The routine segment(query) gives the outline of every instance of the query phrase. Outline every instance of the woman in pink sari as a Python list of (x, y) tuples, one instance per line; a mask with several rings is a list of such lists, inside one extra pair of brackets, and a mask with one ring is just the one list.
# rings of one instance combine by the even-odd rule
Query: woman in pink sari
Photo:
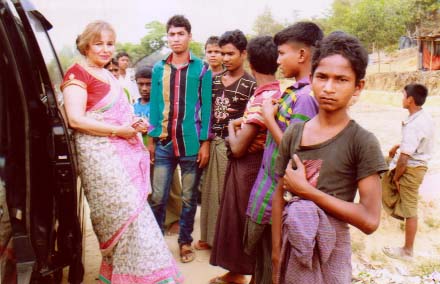
[(67, 70), (62, 87), (66, 111), (69, 123), (74, 130), (81, 178), (89, 205), (93, 228), (98, 238), (102, 255), (102, 261), (99, 278), (101, 283), (183, 283), (182, 277), (166, 244), (147, 201), (147, 197), (150, 192), (149, 155), (136, 133), (147, 131), (147, 123), (137, 121), (122, 89), (113, 75), (102, 67), (111, 60), (114, 49), (115, 33), (112, 27), (106, 22), (98, 21), (88, 25), (77, 40), (77, 48), (85, 57), (84, 62), (72, 66)]

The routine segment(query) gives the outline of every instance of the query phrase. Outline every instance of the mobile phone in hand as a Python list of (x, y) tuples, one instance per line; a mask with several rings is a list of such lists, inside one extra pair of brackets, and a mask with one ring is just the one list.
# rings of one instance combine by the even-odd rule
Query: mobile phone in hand
[(132, 124), (131, 127), (136, 128), (144, 121), (142, 120), (144, 119), (140, 118)]

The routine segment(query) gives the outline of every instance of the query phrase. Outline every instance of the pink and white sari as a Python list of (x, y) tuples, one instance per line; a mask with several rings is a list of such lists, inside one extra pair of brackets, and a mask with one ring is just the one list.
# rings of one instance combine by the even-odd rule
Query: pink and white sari
[[(149, 155), (140, 139), (133, 139), (129, 141), (118, 137), (103, 137), (90, 135), (76, 131), (75, 136), (78, 155), (80, 174), (90, 208), (90, 215), (93, 227), (98, 239), (103, 257), (99, 277), (100, 283), (183, 283), (183, 279), (166, 244), (152, 212), (147, 202), (147, 196), (151, 190), (150, 186)], [(126, 98), (121, 87), (117, 83), (115, 79), (109, 74), (111, 85), (110, 91), (106, 96), (93, 106), (86, 110), (86, 115), (94, 119), (116, 125), (127, 124), (133, 122), (133, 111)]]

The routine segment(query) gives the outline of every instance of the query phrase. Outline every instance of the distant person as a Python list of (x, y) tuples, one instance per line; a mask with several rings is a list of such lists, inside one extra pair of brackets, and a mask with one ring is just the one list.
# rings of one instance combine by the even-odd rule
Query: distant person
[[(319, 106), (319, 113), (309, 121), (290, 124), (283, 136), (275, 164), (275, 174), (282, 178), (278, 183), (272, 206), (272, 228), (274, 284), (301, 283), (310, 283), (347, 284), (352, 283), (351, 250), (349, 224), (368, 234), (374, 232), (379, 225), (381, 212), (381, 187), (380, 174), (387, 169), (379, 143), (375, 136), (358, 125), (348, 114), (349, 104), (352, 98), (360, 95), (365, 83), (364, 78), (368, 60), (368, 53), (356, 38), (339, 32), (331, 34), (320, 42), (314, 51), (312, 59), (311, 80), (312, 89)], [(359, 203), (353, 203), (358, 189), (360, 198)]]
[[(221, 49), (218, 43), (219, 38), (216, 36), (212, 36), (208, 38), (205, 44), (205, 59), (208, 63), (213, 78), (220, 73), (224, 72), (222, 61)], [(199, 191), (198, 200), (198, 204), (201, 204), (201, 191)], [(199, 249), (206, 249), (209, 247), (203, 247), (197, 246), (197, 242), (194, 248)], [(201, 190), (201, 184), (204, 177), (202, 173), (199, 186), (199, 190)]]
[[(244, 65), (247, 55), (246, 49), (248, 41), (242, 31), (238, 30), (226, 31), (220, 38), (219, 45), (222, 49), (223, 61), (226, 71), (215, 77), (213, 81), (213, 120), (210, 132), (216, 136), (211, 143), (211, 156), (202, 186), (202, 215), (208, 214), (207, 232), (205, 241), (213, 248), (210, 260), (211, 265), (220, 266), (228, 270), (226, 274), (211, 280), (210, 283), (221, 283), (221, 281), (237, 283), (243, 283), (246, 274), (252, 274), (254, 269), (253, 260), (246, 256), (240, 246), (242, 238), (237, 245), (236, 241), (242, 237), (241, 231), (236, 231), (236, 227), (241, 227), (242, 220), (232, 218), (233, 223), (228, 224), (234, 229), (219, 227), (222, 214), (233, 217), (240, 213), (236, 212), (226, 212), (229, 207), (222, 209), (224, 194), (227, 190), (225, 177), (228, 167), (227, 147), (225, 141), (229, 134), (228, 125), (234, 120), (242, 117), (246, 109), (246, 105), (256, 90), (256, 80), (244, 70)], [(233, 209), (238, 211), (239, 209), (230, 204)], [(247, 177), (244, 172), (243, 178)], [(225, 221), (227, 217), (222, 217)]]
[(120, 52), (116, 55), (116, 59), (118, 63), (119, 69), (119, 75), (118, 79), (120, 83), (125, 90), (131, 104), (134, 104), (140, 96), (138, 89), (135, 82), (134, 75), (129, 68), (130, 64), (130, 57), (128, 53), (124, 52)]
[[(149, 67), (141, 67), (136, 71), (135, 75), (135, 79), (138, 89), (139, 94), (140, 92), (140, 99), (139, 97), (133, 106), (135, 115), (149, 121), (150, 113), (150, 99), (151, 85), (152, 69)], [(147, 132), (142, 134), (144, 145), (147, 146), (148, 138)]]
[(115, 77), (117, 80), (119, 76), (119, 68), (118, 63), (116, 59), (113, 58), (103, 67), (112, 73)]
[(264, 284), (272, 284), (272, 238), (271, 231), (272, 199), (278, 180), (276, 175), (274, 162), (277, 157), (282, 136), (287, 127), (291, 124), (308, 120), (314, 117), (318, 111), (318, 106), (316, 100), (311, 94), (310, 80), (312, 51), (317, 42), (323, 38), (323, 32), (317, 25), (311, 22), (298, 22), (277, 33), (274, 38), (278, 51), (277, 61), (283, 75), (287, 78), (294, 78), (295, 82), (284, 91), (280, 99), (276, 101), (274, 106), (271, 100), (266, 100), (263, 104), (263, 110), (262, 114), (266, 125), (269, 129), (265, 143), (263, 158), (258, 175), (251, 192), (247, 208), (247, 224), (245, 232), (245, 251), (249, 254), (255, 256), (256, 261), (255, 274), (255, 283)]
[[(150, 115), (150, 95), (151, 91), (152, 69), (151, 67), (140, 67), (135, 74), (135, 79), (140, 93), (140, 97), (134, 105), (133, 104), (134, 110), (136, 116), (141, 117), (149, 121)], [(166, 209), (166, 217), (164, 225), (170, 234), (178, 231), (178, 222), (182, 207), (180, 175), (178, 170), (176, 170), (173, 175), (172, 187)], [(142, 134), (144, 145), (148, 147), (148, 136), (146, 132)], [(151, 172), (153, 173), (155, 167), (151, 167)], [(172, 229), (172, 231), (168, 230)]]
[(403, 247), (384, 247), (383, 251), (388, 257), (406, 259), (412, 257), (414, 253), (414, 245), (418, 222), (418, 204), (419, 188), (423, 180), (427, 170), (428, 162), (433, 156), (435, 143), (435, 125), (432, 118), (422, 107), (428, 95), (428, 90), (423, 84), (410, 84), (404, 87), (402, 103), (403, 108), (408, 109), (409, 115), (402, 123), (402, 138), (401, 143), (391, 148), (388, 159), (389, 163), (389, 171), (384, 177), (382, 182), (383, 190), (382, 200), (385, 211), (393, 217), (405, 221), (405, 242)]
[(195, 253), (192, 247), (192, 236), (197, 206), (198, 187), (201, 173), (209, 159), (209, 144), (208, 137), (211, 113), (212, 79), (208, 65), (189, 51), (189, 44), (191, 40), (191, 25), (187, 18), (181, 15), (175, 15), (169, 19), (166, 25), (168, 45), (172, 52), (167, 57), (155, 64), (153, 70), (151, 96), (150, 118), (151, 128), (149, 135), (155, 139), (148, 142), (151, 155), (154, 162), (153, 192), (151, 202), (156, 219), (163, 232), (164, 231), (165, 209), (169, 196), (171, 182), (173, 173), (179, 164), (182, 177), (182, 210), (179, 222), (180, 228), (178, 240), (180, 252), (180, 260), (185, 263), (195, 260)]
[(102, 256), (99, 278), (100, 283), (131, 283), (143, 280), (150, 283), (184, 283), (181, 275), (162, 235), (147, 201), (147, 197), (151, 191), (149, 171), (149, 154), (136, 134), (147, 131), (147, 124), (135, 117), (133, 111), (116, 79), (103, 67), (111, 60), (115, 46), (115, 33), (113, 27), (101, 20), (88, 24), (77, 40), (77, 49), (86, 58), (82, 63), (74, 65), (67, 70), (61, 87), (64, 98), (64, 103), (69, 124), (75, 131), (74, 136), (76, 143), (81, 179), (89, 206), (93, 229), (97, 237)]
[(222, 62), (222, 58), (221, 49), (218, 43), (219, 39), (220, 38), (216, 36), (212, 36), (210, 37), (209, 37), (205, 44), (205, 56), (208, 63), (212, 72), (212, 76), (214, 77), (224, 71), (224, 68)]

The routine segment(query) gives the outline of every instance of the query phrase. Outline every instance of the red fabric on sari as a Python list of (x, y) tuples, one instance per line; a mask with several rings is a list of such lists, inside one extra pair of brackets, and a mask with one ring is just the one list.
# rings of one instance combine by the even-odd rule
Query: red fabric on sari
[(104, 78), (99, 78), (93, 75), (86, 70), (86, 68), (79, 64), (75, 64), (70, 68), (69, 68), (65, 74), (63, 82), (61, 86), (61, 91), (63, 91), (65, 87), (72, 85), (76, 85), (83, 88), (87, 90), (87, 103), (86, 110), (88, 110), (107, 95), (110, 90), (110, 85), (106, 82)]

